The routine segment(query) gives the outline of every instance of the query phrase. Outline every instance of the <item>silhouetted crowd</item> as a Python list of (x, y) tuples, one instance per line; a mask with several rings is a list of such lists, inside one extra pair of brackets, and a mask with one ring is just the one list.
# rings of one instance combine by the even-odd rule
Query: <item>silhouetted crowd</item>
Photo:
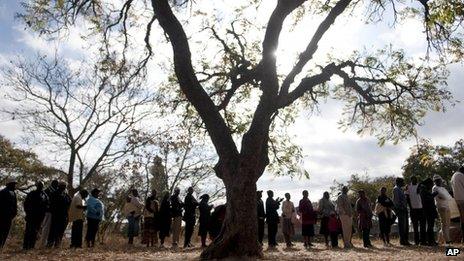
[[(292, 201), (290, 194), (286, 193), (284, 198), (275, 198), (272, 190), (267, 191), (268, 198), (263, 203), (261, 191), (257, 191), (258, 242), (263, 245), (265, 224), (267, 224), (269, 248), (275, 248), (278, 244), (276, 238), (280, 226), (287, 247), (293, 247), (292, 238), (295, 234), (295, 226), (300, 226), (305, 248), (313, 246), (312, 239), (315, 235), (315, 223), (320, 222), (319, 234), (323, 235), (326, 245), (337, 248), (340, 234), (345, 248), (353, 247), (351, 240), (355, 221), (363, 240), (363, 246), (367, 248), (372, 247), (370, 236), (374, 215), (378, 217), (379, 234), (385, 246), (391, 246), (390, 239), (391, 226), (398, 221), (399, 244), (406, 246), (410, 245), (409, 234), (409, 217), (413, 228), (415, 245), (437, 246), (434, 229), (435, 221), (439, 218), (445, 244), (451, 244), (450, 229), (450, 203), (456, 202), (460, 215), (462, 235), (464, 235), (464, 167), (461, 167), (450, 179), (453, 197), (444, 186), (445, 182), (438, 174), (421, 181), (412, 176), (410, 184), (405, 185), (404, 179), (397, 177), (391, 199), (385, 186), (380, 191), (376, 202), (372, 205), (364, 190), (357, 191), (357, 201), (353, 205), (348, 195), (349, 187), (343, 186), (335, 202), (331, 201), (329, 193), (325, 192), (315, 209), (309, 199), (307, 190), (302, 191), (302, 198), (296, 207)], [(173, 192), (163, 191), (159, 197), (155, 189), (144, 201), (141, 200), (137, 189), (132, 189), (126, 199), (122, 212), (127, 219), (127, 230), (128, 244), (134, 244), (134, 238), (141, 235), (143, 245), (164, 247), (166, 237), (171, 237), (172, 247), (178, 247), (183, 220), (185, 224), (183, 248), (193, 247), (191, 241), (199, 212), (198, 234), (201, 238), (201, 246), (205, 248), (208, 236), (212, 241), (219, 236), (227, 211), (226, 205), (219, 205), (215, 207), (209, 203), (210, 195), (204, 194), (198, 200), (193, 196), (194, 189), (189, 187), (183, 202), (180, 197), (180, 188), (175, 188)], [(80, 190), (71, 198), (68, 194), (66, 183), (55, 180), (45, 190), (42, 182), (36, 182), (36, 189), (28, 193), (24, 201), (25, 221), (26, 221), (23, 246), (25, 250), (37, 247), (60, 247), (67, 225), (71, 222), (71, 248), (82, 248), (84, 225), (87, 226), (85, 240), (88, 248), (94, 246), (100, 223), (104, 218), (104, 205), (99, 198), (101, 193), (100, 189), (93, 189), (90, 193), (84, 189)], [(6, 187), (0, 191), (0, 247), (3, 248), (9, 233), (13, 219), (17, 214), (16, 180), (10, 178), (6, 183)], [(281, 209), (281, 215), (277, 212)]]
[[(257, 191), (258, 241), (263, 245), (265, 222), (267, 223), (268, 233), (268, 243), (271, 248), (277, 246), (276, 236), (278, 231), (278, 225), (281, 221), (281, 228), (287, 247), (293, 246), (292, 237), (295, 232), (295, 225), (300, 225), (305, 247), (312, 247), (311, 238), (315, 236), (315, 224), (320, 221), (320, 234), (324, 236), (326, 246), (338, 247), (338, 238), (341, 234), (345, 249), (353, 247), (351, 240), (354, 229), (353, 222), (357, 221), (357, 228), (362, 236), (363, 246), (367, 248), (371, 247), (370, 234), (373, 224), (374, 215), (378, 217), (379, 235), (385, 246), (391, 246), (390, 239), (391, 227), (397, 220), (400, 245), (407, 246), (411, 245), (409, 238), (409, 216), (413, 227), (414, 241), (415, 245), (437, 246), (434, 229), (435, 222), (439, 217), (442, 236), (446, 245), (451, 245), (450, 228), (451, 217), (450, 212), (451, 203), (455, 202), (459, 211), (461, 226), (461, 233), (464, 243), (464, 167), (462, 167), (452, 175), (450, 182), (454, 198), (444, 186), (445, 182), (439, 174), (419, 182), (416, 176), (411, 178), (411, 183), (406, 186), (403, 178), (397, 178), (392, 193), (392, 199), (388, 196), (386, 187), (382, 187), (375, 204), (371, 203), (364, 190), (357, 191), (358, 196), (355, 204), (352, 204), (348, 196), (349, 187), (344, 186), (335, 202), (331, 202), (329, 193), (325, 192), (319, 201), (316, 210), (308, 198), (308, 191), (304, 190), (302, 194), (303, 196), (297, 207), (294, 206), (289, 193), (285, 193), (285, 200), (281, 198), (274, 199), (274, 194), (272, 190), (267, 191), (268, 197), (264, 205), (262, 198), (262, 191)], [(282, 214), (280, 219), (278, 212), (280, 205)]]

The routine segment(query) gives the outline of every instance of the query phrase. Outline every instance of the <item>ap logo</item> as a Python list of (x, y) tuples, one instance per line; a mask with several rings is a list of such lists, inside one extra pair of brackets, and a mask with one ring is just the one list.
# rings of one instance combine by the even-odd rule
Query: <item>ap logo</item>
[(456, 248), (447, 248), (446, 251), (446, 256), (458, 256), (460, 253), (460, 249)]

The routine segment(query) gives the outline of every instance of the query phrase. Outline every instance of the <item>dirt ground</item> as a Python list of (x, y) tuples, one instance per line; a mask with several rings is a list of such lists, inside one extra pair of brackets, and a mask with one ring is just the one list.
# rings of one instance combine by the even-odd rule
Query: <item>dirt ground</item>
[[(0, 255), (0, 260), (81, 260), (83, 261), (94, 260), (198, 260), (201, 250), (199, 247), (186, 250), (181, 249), (175, 250), (170, 249), (148, 248), (139, 244), (131, 247), (119, 240), (102, 245), (98, 245), (93, 249), (86, 249), (86, 248), (74, 250), (68, 248), (35, 250), (27, 252), (20, 250), (20, 242), (10, 243)], [(323, 243), (316, 243), (314, 247), (308, 250), (304, 249), (302, 243), (297, 243), (295, 247), (291, 249), (287, 249), (281, 244), (276, 250), (269, 250), (264, 246), (264, 256), (261, 260), (374, 260), (464, 260), (464, 252), (456, 257), (446, 257), (445, 252), (446, 248), (444, 246), (436, 247), (403, 247), (394, 242), (394, 247), (383, 247), (380, 241), (373, 241), (374, 248), (370, 249), (365, 249), (361, 247), (356, 247), (350, 250), (338, 249), (327, 249)], [(456, 244), (454, 246), (464, 251), (464, 244)], [(360, 241), (354, 240), (355, 247), (362, 245)]]

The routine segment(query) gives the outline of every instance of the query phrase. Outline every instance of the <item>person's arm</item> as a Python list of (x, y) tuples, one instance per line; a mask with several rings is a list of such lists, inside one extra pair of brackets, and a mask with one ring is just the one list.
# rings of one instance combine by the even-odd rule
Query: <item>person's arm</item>
[(154, 209), (153, 211), (152, 206), (150, 198), (147, 198), (145, 202), (145, 208), (146, 208), (148, 212), (153, 213), (154, 213)]
[(406, 187), (406, 192), (404, 193), (407, 205), (411, 208), (409, 209), (412, 209), (410, 197), (409, 192), (409, 186)]

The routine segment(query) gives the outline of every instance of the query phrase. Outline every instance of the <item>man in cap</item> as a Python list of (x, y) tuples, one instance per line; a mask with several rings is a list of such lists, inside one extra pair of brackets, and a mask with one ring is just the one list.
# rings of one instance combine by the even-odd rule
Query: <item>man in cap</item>
[(47, 194), (43, 190), (43, 183), (39, 180), (36, 184), (36, 190), (30, 192), (27, 195), (24, 202), (24, 206), (26, 225), (23, 244), (23, 250), (33, 249), (35, 246), (38, 234), (45, 216), (48, 207), (49, 201)]
[(0, 210), (1, 208), (0, 215), (0, 250), (4, 246), (10, 230), (12, 221), (17, 214), (17, 199), (15, 191), (17, 182), (14, 178), (8, 178), (6, 182), (6, 187), (0, 191)]
[(438, 211), (440, 217), (442, 234), (445, 240), (445, 243), (449, 245), (451, 242), (449, 231), (450, 229), (450, 212), (449, 201), (452, 197), (447, 190), (443, 185), (443, 181), (440, 175), (433, 175), (433, 180), (435, 184), (432, 189), (432, 192), (435, 197), (435, 200)]
[(258, 228), (258, 240), (261, 245), (263, 244), (264, 233), (264, 229), (265, 221), (266, 214), (264, 206), (264, 203), (262, 199), (262, 190), (258, 190), (260, 191), (257, 191), (257, 208)]

